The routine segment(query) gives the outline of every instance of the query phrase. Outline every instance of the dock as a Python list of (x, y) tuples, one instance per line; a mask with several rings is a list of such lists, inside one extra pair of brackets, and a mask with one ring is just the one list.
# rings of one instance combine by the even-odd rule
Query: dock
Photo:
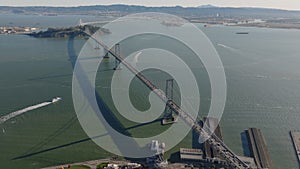
[(300, 131), (291, 131), (290, 133), (293, 143), (296, 154), (297, 155), (298, 163), (300, 163)]
[(254, 128), (250, 128), (246, 130), (246, 131), (248, 139), (250, 152), (252, 157), (253, 157), (257, 166), (257, 168), (263, 168), (274, 169), (273, 162), (272, 164), (271, 158), (268, 151), (266, 142), (262, 133), (260, 129)]

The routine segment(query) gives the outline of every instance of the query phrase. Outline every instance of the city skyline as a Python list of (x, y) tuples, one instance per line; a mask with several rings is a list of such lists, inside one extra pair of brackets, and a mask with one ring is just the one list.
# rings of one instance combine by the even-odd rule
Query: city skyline
[(124, 4), (131, 5), (154, 6), (172, 6), (195, 7), (210, 4), (215, 6), (226, 7), (253, 7), (272, 8), (292, 10), (300, 10), (300, 0), (275, 0), (277, 1), (271, 0), (263, 0), (265, 1), (258, 0), (254, 0), (250, 1), (246, 0), (238, 0), (240, 1), (232, 0), (222, 0), (224, 1), (216, 0), (201, 0), (203, 1), (195, 0), (188, 0), (184, 1), (178, 0), (167, 0), (163, 1), (157, 0), (146, 1), (136, 0), (100, 0), (102, 1), (96, 0), (75, 0), (71, 1), (67, 0), (62, 1), (56, 0), (49, 1), (43, 0), (26, 0), (28, 1), (20, 0), (8, 1), (4, 0), (0, 0), (0, 6), (78, 6), (101, 5)]

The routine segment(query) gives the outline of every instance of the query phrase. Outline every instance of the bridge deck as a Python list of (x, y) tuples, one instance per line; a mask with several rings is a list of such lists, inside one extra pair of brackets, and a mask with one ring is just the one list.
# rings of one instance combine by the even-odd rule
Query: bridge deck
[(249, 166), (245, 163), (232, 151), (228, 148), (222, 140), (221, 140), (214, 134), (210, 131), (205, 131), (198, 123), (194, 121), (192, 117), (178, 106), (174, 101), (170, 100), (168, 100), (165, 94), (160, 90), (150, 81), (137, 70), (133, 67), (120, 56), (122, 55), (118, 55), (111, 49), (110, 49), (104, 44), (97, 39), (90, 35), (89, 36), (105, 49), (123, 65), (127, 68), (134, 74), (152, 91), (168, 106), (181, 118), (190, 126), (191, 126), (194, 131), (200, 135), (205, 138), (207, 138), (208, 142), (228, 163), (231, 167), (236, 168), (244, 169), (245, 168), (249, 168)]

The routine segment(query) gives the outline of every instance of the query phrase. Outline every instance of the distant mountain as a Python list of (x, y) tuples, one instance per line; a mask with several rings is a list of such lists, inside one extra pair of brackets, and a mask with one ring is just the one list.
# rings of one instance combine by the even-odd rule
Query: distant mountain
[(292, 11), (276, 9), (258, 8), (244, 8), (222, 7), (218, 7), (210, 5), (206, 5), (198, 7), (183, 7), (179, 6), (171, 7), (151, 7), (131, 5), (124, 5), (120, 4), (118, 5), (102, 5), (90, 6), (68, 7), (16, 7), (0, 6), (0, 13), (32, 14), (45, 14), (49, 13), (58, 14), (73, 14), (96, 15), (113, 15), (120, 16), (132, 13), (145, 12), (160, 12), (173, 14), (178, 15), (184, 17), (212, 17), (218, 14), (222, 17), (235, 17), (242, 18), (240, 17), (253, 18), (269, 19), (280, 18), (292, 18), (300, 19), (300, 11)]
[(196, 7), (199, 8), (217, 8), (217, 6), (212, 6), (214, 5), (206, 4), (208, 5), (203, 5)]

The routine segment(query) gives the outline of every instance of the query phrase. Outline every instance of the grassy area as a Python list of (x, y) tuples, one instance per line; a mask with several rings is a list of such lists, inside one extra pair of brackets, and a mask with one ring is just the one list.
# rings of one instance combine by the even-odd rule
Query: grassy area
[[(65, 167), (64, 169), (90, 169), (90, 167), (83, 165), (74, 165), (76, 166), (72, 166), (69, 168)], [(61, 169), (60, 167), (59, 169)]]
[(90, 167), (82, 165), (80, 166), (73, 166), (69, 169), (90, 169)]
[(97, 165), (96, 169), (102, 169), (108, 166), (108, 163), (102, 163), (98, 165)]

